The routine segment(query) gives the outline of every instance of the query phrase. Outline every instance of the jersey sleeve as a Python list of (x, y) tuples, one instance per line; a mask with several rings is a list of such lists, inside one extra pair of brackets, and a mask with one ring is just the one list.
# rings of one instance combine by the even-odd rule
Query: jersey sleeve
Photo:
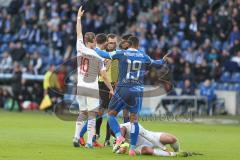
[(162, 58), (161, 60), (153, 60), (151, 65), (156, 66), (160, 66), (165, 64), (165, 62)]
[(158, 60), (154, 60), (147, 55), (145, 55), (146, 59), (146, 63), (147, 65), (156, 66), (160, 66), (166, 63), (165, 62), (163, 59)]
[(77, 40), (76, 46), (77, 52), (79, 52), (83, 51), (86, 47), (84, 43), (82, 38), (80, 38), (78, 39)]
[(109, 53), (105, 51), (101, 50), (97, 48), (95, 50), (100, 57), (107, 59), (111, 59), (111, 57)]

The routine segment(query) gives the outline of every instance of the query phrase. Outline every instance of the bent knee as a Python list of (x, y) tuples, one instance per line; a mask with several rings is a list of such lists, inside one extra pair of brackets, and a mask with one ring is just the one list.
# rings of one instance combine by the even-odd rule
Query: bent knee
[(164, 144), (173, 144), (177, 142), (177, 138), (174, 136), (170, 134), (164, 134), (160, 137), (160, 141)]
[(175, 136), (171, 136), (170, 140), (170, 144), (173, 144), (177, 142), (177, 138)]

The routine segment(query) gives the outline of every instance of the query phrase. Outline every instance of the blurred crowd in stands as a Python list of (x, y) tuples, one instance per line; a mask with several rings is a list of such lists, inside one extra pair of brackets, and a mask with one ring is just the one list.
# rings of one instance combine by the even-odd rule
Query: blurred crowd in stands
[[(119, 35), (132, 34), (137, 35), (140, 39), (141, 48), (154, 59), (162, 58), (167, 52), (171, 53), (172, 62), (168, 66), (172, 72), (172, 78), (178, 87), (184, 88), (184, 81), (189, 80), (194, 89), (207, 79), (213, 80), (212, 86), (217, 89), (230, 90), (240, 90), (240, 4), (240, 0), (142, 0), (88, 0), (88, 3), (83, 6), (86, 11), (83, 21), (82, 20), (84, 32), (90, 31), (97, 33), (114, 33)], [(13, 0), (9, 7), (0, 9), (0, 53), (1, 57), (0, 66), (0, 72), (5, 73), (11, 73), (13, 70), (13, 63), (16, 62), (20, 63), (23, 73), (39, 74), (43, 74), (47, 71), (49, 64), (57, 65), (62, 63), (63, 61), (76, 54), (75, 48), (76, 40), (75, 32), (76, 16), (78, 8), (81, 4), (79, 0)], [(158, 83), (158, 78), (161, 73), (160, 69), (156, 68), (150, 68), (150, 71), (146, 77), (146, 84), (153, 84)]]

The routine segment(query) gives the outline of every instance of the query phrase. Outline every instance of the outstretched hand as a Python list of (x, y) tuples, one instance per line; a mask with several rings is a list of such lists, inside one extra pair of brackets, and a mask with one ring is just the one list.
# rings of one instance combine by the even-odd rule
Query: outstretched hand
[(171, 60), (172, 59), (168, 56), (172, 53), (167, 53), (163, 58), (164, 61), (166, 62), (170, 62)]
[(83, 11), (82, 7), (81, 5), (78, 11), (78, 18), (82, 17), (84, 13), (84, 9)]

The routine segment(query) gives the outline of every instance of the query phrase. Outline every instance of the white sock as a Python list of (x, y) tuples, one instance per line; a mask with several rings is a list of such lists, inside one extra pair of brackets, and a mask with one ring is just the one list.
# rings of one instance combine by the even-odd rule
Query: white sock
[(85, 123), (84, 121), (87, 119), (87, 115), (80, 113), (76, 122), (75, 133), (74, 138), (75, 138), (79, 139), (80, 137), (80, 133)]
[(158, 148), (156, 148), (155, 150), (154, 148), (153, 155), (158, 156), (176, 156), (176, 153), (174, 152), (170, 152), (164, 151)]
[(95, 128), (96, 122), (96, 118), (92, 118), (88, 120), (87, 130), (88, 134), (87, 143), (91, 145), (92, 145), (92, 141), (93, 137), (95, 134)]
[(75, 132), (75, 136), (74, 137), (78, 139), (80, 138), (80, 133), (85, 123), (83, 122), (85, 121), (77, 121), (76, 124)]
[(170, 144), (171, 148), (175, 151), (173, 152), (179, 152), (180, 148), (180, 146), (178, 142), (178, 140), (176, 143), (172, 144)]

